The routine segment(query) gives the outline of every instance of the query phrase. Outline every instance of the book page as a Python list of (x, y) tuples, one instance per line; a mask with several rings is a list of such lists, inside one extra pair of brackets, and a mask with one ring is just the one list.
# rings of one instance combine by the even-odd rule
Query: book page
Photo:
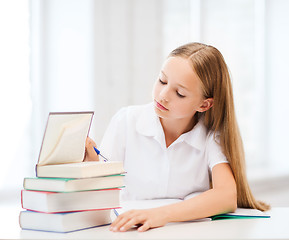
[(241, 208), (237, 208), (236, 211), (231, 213), (227, 213), (227, 215), (231, 215), (235, 216), (233, 215), (240, 216), (254, 216), (259, 217), (257, 216), (262, 217), (269, 216), (268, 214), (257, 209)]
[(57, 164), (68, 163), (80, 162), (83, 160), (85, 152), (85, 141), (88, 134), (89, 129), (92, 117), (92, 113), (72, 113), (67, 114), (62, 114), (50, 115), (44, 137), (40, 154), (38, 164), (39, 165)]

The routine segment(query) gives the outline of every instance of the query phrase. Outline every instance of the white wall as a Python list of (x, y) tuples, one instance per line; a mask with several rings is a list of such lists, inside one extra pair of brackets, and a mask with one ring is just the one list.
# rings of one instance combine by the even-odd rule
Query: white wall
[(288, 101), (289, 79), (288, 69), (289, 63), (288, 59), (289, 53), (289, 48), (288, 44), (289, 40), (289, 17), (288, 13), (289, 9), (289, 1), (281, 0), (268, 0), (267, 15), (267, 46), (268, 52), (266, 58), (266, 66), (268, 70), (268, 74), (266, 77), (266, 81), (268, 84), (268, 93), (266, 97), (269, 99), (268, 104), (265, 106), (268, 119), (268, 142), (270, 165), (271, 170), (282, 167), (288, 174), (289, 157), (288, 152), (289, 142), (288, 138), (289, 134), (289, 129), (288, 125), (289, 121), (289, 106)]
[[(31, 107), (30, 91), (29, 68), (29, 6), (27, 0), (10, 0), (12, 1), (1, 0), (0, 3), (0, 68), (0, 154), (0, 190), (4, 188), (9, 189), (19, 174), (18, 169), (25, 169), (30, 145), (27, 140), (27, 134), (29, 134), (28, 127), (30, 119)], [(22, 183), (22, 178), (17, 184)], [(1, 201), (2, 196), (0, 196)]]
[(77, 1), (61, 0), (45, 0), (41, 1), (35, 0), (31, 0), (31, 78), (33, 107), (31, 131), (33, 135), (33, 159), (37, 161), (39, 150), (48, 113), (52, 111), (82, 111), (94, 109), (94, 104), (92, 99), (94, 79), (94, 34), (93, 30), (94, 24), (94, 0)]
[(162, 60), (164, 59), (162, 45), (162, 24), (160, 15), (162, 11), (162, 2), (153, 0), (143, 1), (122, 0), (118, 1), (110, 0), (102, 0), (100, 1), (95, 1), (95, 42), (94, 50), (95, 54), (94, 101), (96, 113), (94, 123), (96, 125), (94, 135), (97, 142), (99, 142), (110, 119), (115, 112), (121, 107), (134, 104), (143, 104), (151, 101), (151, 94), (153, 84), (158, 75)]

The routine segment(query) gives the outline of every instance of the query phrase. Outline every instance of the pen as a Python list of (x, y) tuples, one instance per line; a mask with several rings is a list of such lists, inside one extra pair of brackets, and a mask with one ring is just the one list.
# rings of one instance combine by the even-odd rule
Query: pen
[(98, 156), (99, 154), (104, 160), (106, 162), (109, 160), (103, 156), (98, 149), (94, 146), (93, 147), (94, 149)]
[(113, 209), (114, 212), (117, 218), (119, 215), (119, 214), (116, 209)]

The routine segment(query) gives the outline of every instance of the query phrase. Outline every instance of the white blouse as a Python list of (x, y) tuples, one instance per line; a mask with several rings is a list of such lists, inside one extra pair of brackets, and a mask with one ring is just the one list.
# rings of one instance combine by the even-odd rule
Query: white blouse
[(125, 179), (125, 187), (122, 192), (122, 200), (135, 200), (169, 198), (177, 198), (182, 199), (195, 196), (200, 193), (210, 189), (210, 180), (212, 169), (216, 164), (228, 162), (225, 157), (213, 133), (208, 134), (203, 122), (199, 121), (191, 131), (183, 134), (167, 148), (164, 133), (159, 118), (155, 113), (153, 103), (145, 105), (125, 107), (118, 111), (111, 121), (100, 145), (100, 150), (105, 157), (112, 161), (123, 161), (125, 170), (127, 173)]

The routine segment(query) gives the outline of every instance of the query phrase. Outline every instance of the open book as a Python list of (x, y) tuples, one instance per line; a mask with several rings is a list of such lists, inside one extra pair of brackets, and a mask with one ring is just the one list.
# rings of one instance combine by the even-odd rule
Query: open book
[(88, 134), (92, 119), (93, 115), (93, 112), (75, 112), (73, 113), (50, 113), (48, 119), (39, 156), (38, 165), (43, 165), (58, 164), (69, 163), (82, 162), (85, 152), (85, 141)]
[(48, 119), (39, 156), (38, 162), (36, 166), (36, 173), (37, 177), (81, 178), (90, 177), (106, 176), (107, 175), (120, 174), (124, 172), (122, 162), (83, 162), (85, 154), (85, 142), (88, 135), (93, 116), (93, 112), (68, 112), (66, 113), (50, 113)]

